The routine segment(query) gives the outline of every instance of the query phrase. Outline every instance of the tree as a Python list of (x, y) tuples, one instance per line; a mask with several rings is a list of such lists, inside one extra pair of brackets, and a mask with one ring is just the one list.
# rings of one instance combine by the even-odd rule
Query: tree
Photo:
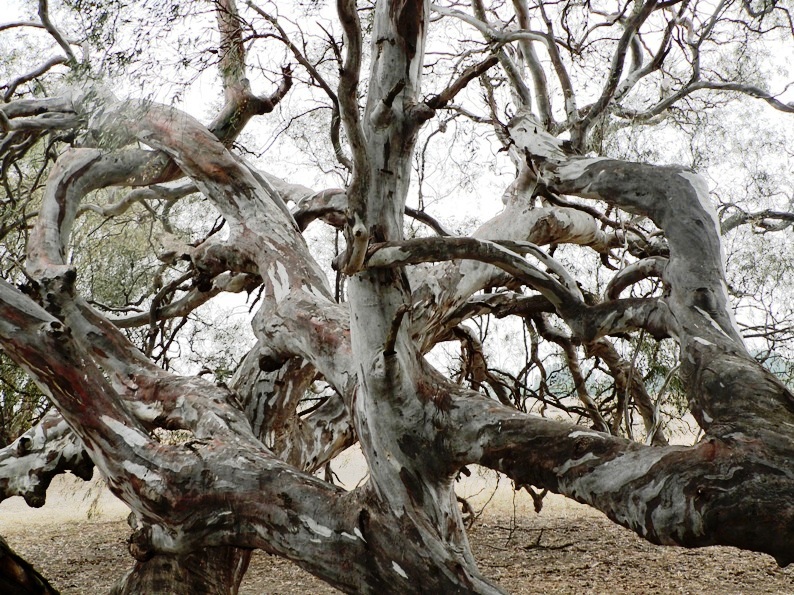
[[(111, 490), (132, 509), (134, 570), (120, 581), (115, 592), (236, 592), (252, 547), (287, 557), (345, 592), (500, 592), (475, 565), (455, 495), (454, 478), (467, 465), (478, 464), (506, 473), (517, 485), (547, 489), (591, 505), (653, 543), (694, 547), (722, 544), (769, 553), (783, 566), (794, 560), (794, 395), (754, 357), (731, 310), (722, 231), (761, 228), (785, 233), (794, 217), (785, 208), (727, 201), (717, 213), (705, 177), (687, 168), (626, 160), (627, 140), (693, 138), (711, 126), (698, 116), (738, 102), (746, 112), (765, 102), (786, 119), (794, 107), (766, 88), (785, 86), (751, 59), (792, 34), (791, 15), (775, 3), (727, 2), (707, 6), (688, 2), (528, 3), (336, 2), (337, 23), (314, 36), (306, 18), (298, 29), (286, 8), (255, 2), (213, 1), (218, 38), (203, 39), (204, 14), (176, 1), (141, 3), (153, 23), (115, 2), (67, 1), (57, 20), (40, 0), (37, 19), (0, 26), (7, 33), (32, 27), (48, 33), (59, 56), (15, 72), (0, 106), (5, 207), (15, 217), (3, 227), (5, 254), (15, 255), (0, 284), (0, 346), (34, 380), (55, 406), (36, 427), (0, 452), (3, 497), (19, 495), (39, 505), (53, 475), (70, 469), (83, 476), (96, 464)], [(516, 173), (502, 195), (504, 209), (469, 235), (451, 235), (425, 209), (427, 166), (440, 156), (430, 143), (453, 127), (472, 152), (498, 146), (494, 159), (510, 158)], [(173, 371), (165, 364), (192, 312), (222, 292), (259, 292), (251, 325), (256, 339), (227, 384)], [(117, 99), (108, 87), (123, 71), (148, 76), (145, 44), (171, 34), (192, 43), (182, 47), (184, 70), (217, 61), (224, 103), (207, 126), (177, 107), (146, 99)], [(103, 299), (90, 280), (103, 272), (78, 254), (89, 210), (108, 222), (129, 210), (132, 225), (151, 225), (151, 251), (132, 265), (152, 274), (151, 282), (129, 281)], [(340, 188), (312, 189), (250, 165), (236, 139), (259, 116), (280, 112), (294, 146), (341, 180)], [(525, 368), (517, 373), (491, 368), (487, 347), (464, 321), (484, 317), (517, 317), (532, 337)], [(662, 400), (677, 382), (704, 436), (693, 446), (669, 446), (659, 419)], [(311, 475), (357, 440), (369, 465), (369, 480), (351, 493)], [(333, 265), (339, 273), (335, 291), (302, 234), (319, 219), (345, 237)], [(463, 348), (458, 380), (447, 376), (425, 358), (435, 345), (459, 340)], [(174, 229), (174, 209), (197, 192), (204, 199), (199, 233), (187, 236)], [(586, 426), (529, 413), (535, 398), (581, 418)], [(546, 374), (552, 344), (571, 376), (562, 384)], [(664, 364), (649, 339), (677, 346), (679, 364)], [(176, 445), (158, 442), (156, 429), (189, 431), (192, 439)], [(768, 323), (766, 335), (785, 356), (785, 329)], [(632, 411), (641, 416), (647, 440), (633, 440)], [(328, 127), (330, 144), (318, 150), (317, 126)], [(588, 270), (612, 276), (606, 286), (583, 276)], [(306, 8), (319, 23), (326, 17), (320, 2)], [(433, 230), (419, 232), (404, 220), (405, 214)], [(254, 92), (271, 73), (272, 94)]]

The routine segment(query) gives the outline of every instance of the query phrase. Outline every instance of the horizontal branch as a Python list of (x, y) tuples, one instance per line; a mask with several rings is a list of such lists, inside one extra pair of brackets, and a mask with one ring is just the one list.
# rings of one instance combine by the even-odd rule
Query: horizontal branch
[(12, 22), (0, 23), (0, 31), (2, 31), (14, 28), (24, 27), (39, 28), (44, 29), (45, 27), (42, 23), (33, 21), (16, 21)]
[(771, 554), (782, 567), (794, 561), (794, 507), (792, 503), (792, 471), (791, 444), (774, 440), (762, 442), (737, 434), (720, 438), (707, 438), (692, 447), (670, 446), (643, 446), (625, 439), (562, 423), (523, 414), (477, 395), (456, 396), (447, 425), (457, 433), (450, 446), (470, 455), (461, 457), (460, 464), (477, 463), (503, 472), (519, 486), (528, 485), (560, 493), (604, 512), (609, 518), (654, 543), (690, 547), (729, 545)]
[(471, 259), (491, 264), (512, 275), (518, 280), (539, 291), (557, 307), (569, 306), (581, 302), (581, 297), (554, 278), (529, 264), (517, 254), (492, 242), (470, 238), (425, 238), (371, 245), (366, 263), (367, 268), (393, 267), (430, 262), (438, 262), (462, 259)]
[(457, 312), (460, 321), (468, 317), (492, 314), (498, 318), (513, 316), (527, 317), (544, 313), (552, 313), (556, 312), (554, 305), (541, 295), (527, 296), (511, 292), (477, 294), (471, 297)]
[[(794, 225), (794, 213), (767, 209), (761, 211), (749, 213), (742, 211), (729, 217), (722, 221), (721, 226), (721, 231), (723, 235), (744, 224), (750, 222), (761, 227), (776, 231)], [(780, 222), (775, 224), (769, 222), (769, 219)]]
[(110, 322), (119, 328), (133, 328), (148, 325), (154, 320), (158, 321), (186, 316), (211, 299), (223, 292), (238, 293), (245, 291), (251, 292), (262, 282), (260, 277), (247, 274), (235, 274), (226, 272), (219, 275), (211, 280), (211, 289), (203, 291), (197, 288), (192, 289), (183, 296), (177, 300), (157, 309), (154, 313), (145, 313), (129, 316), (109, 318)]
[[(343, 189), (327, 189), (305, 197), (297, 203), (297, 208), (292, 213), (300, 230), (305, 230), (311, 222), (321, 219), (329, 225), (337, 229), (342, 229), (346, 222), (347, 195)], [(432, 229), (440, 236), (451, 236), (452, 234), (447, 230), (434, 218), (425, 212), (406, 206), (404, 210), (406, 215), (423, 223)]]
[(15, 131), (32, 131), (65, 130), (72, 129), (78, 127), (81, 123), (81, 119), (75, 115), (60, 113), (44, 113), (40, 115), (26, 118), (18, 118), (11, 120), (6, 117), (5, 112), (0, 111), (0, 131), (6, 132)]
[(156, 185), (146, 188), (140, 188), (130, 191), (117, 201), (108, 205), (82, 204), (77, 212), (78, 216), (86, 212), (90, 211), (104, 217), (116, 216), (125, 213), (134, 203), (143, 203), (148, 200), (175, 201), (198, 191), (195, 184), (189, 183), (174, 187), (168, 187)]
[(635, 330), (644, 329), (657, 339), (666, 338), (676, 334), (679, 330), (675, 319), (671, 314), (667, 305), (662, 299), (646, 298), (630, 298), (610, 301), (586, 307), (578, 306), (563, 312), (562, 316), (580, 341), (589, 342), (608, 335), (619, 335)]
[(660, 256), (656, 256), (643, 259), (633, 263), (625, 267), (618, 272), (608, 284), (605, 293), (606, 298), (610, 300), (616, 299), (624, 289), (644, 279), (651, 277), (662, 278), (668, 259)]
[(76, 115), (77, 112), (73, 104), (72, 98), (68, 96), (54, 97), (30, 99), (19, 99), (6, 104), (0, 105), (0, 112), (9, 119), (29, 117), (47, 113), (59, 113), (71, 115)]
[(696, 80), (687, 84), (671, 95), (663, 99), (653, 106), (645, 110), (632, 110), (621, 108), (615, 112), (618, 116), (635, 120), (648, 120), (660, 115), (680, 100), (692, 94), (703, 90), (732, 91), (752, 97), (761, 99), (774, 108), (785, 113), (794, 113), (794, 102), (785, 103), (777, 98), (777, 96), (757, 86), (737, 82), (705, 81)]

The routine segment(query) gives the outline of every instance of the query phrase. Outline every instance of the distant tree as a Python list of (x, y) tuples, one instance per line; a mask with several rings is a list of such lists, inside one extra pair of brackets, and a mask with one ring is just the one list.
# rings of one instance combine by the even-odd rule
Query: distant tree
[(32, 426), (39, 422), (49, 406), (49, 402), (28, 375), (8, 358), (4, 353), (0, 352), (0, 445), (7, 446)]
[[(235, 593), (254, 547), (285, 557), (347, 592), (501, 592), (476, 566), (454, 491), (454, 478), (467, 464), (501, 471), (519, 485), (560, 493), (596, 508), (653, 543), (694, 547), (721, 544), (769, 553), (783, 566), (794, 560), (794, 397), (781, 379), (791, 360), (790, 258), (783, 252), (791, 232), (791, 112), (785, 97), (793, 21), (783, 5), (766, 1), (504, 2), (337, 1), (335, 15), (322, 3), (149, 0), (138, 3), (68, 0), (56, 8), (41, 0), (28, 19), (0, 25), (7, 81), (0, 110), (2, 175), (0, 347), (54, 405), (34, 427), (0, 451), (0, 498), (21, 495), (38, 507), (54, 474), (70, 470), (86, 478), (95, 464), (112, 491), (131, 508), (133, 570), (116, 585), (116, 593)], [(221, 293), (247, 293), (254, 339), (235, 368), (240, 342), (205, 310)], [(357, 441), (369, 466), (369, 480), (349, 493), (312, 475)], [(703, 433), (694, 446), (669, 446), (664, 421), (686, 406)], [(486, 221), (448, 208), (464, 195), (503, 210)], [(183, 97), (190, 109), (216, 109), (204, 125), (175, 104)], [(206, 97), (211, 65), (219, 71), (219, 94)], [(188, 441), (160, 441), (161, 429), (188, 432)], [(461, 350), (445, 362), (438, 350), (451, 341)], [(157, 86), (173, 78), (172, 94)], [(3, 363), (3, 379), (18, 374)]]

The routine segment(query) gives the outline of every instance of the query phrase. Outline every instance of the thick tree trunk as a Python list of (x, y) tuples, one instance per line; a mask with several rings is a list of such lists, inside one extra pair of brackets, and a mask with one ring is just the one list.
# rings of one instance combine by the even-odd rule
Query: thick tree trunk
[[(495, 593), (499, 590), (480, 575), (469, 546), (454, 490), (453, 476), (457, 470), (447, 462), (445, 454), (427, 458), (426, 453), (438, 449), (433, 419), (444, 415), (445, 401), (429, 392), (428, 369), (421, 362), (421, 354), (409, 334), (412, 300), (411, 289), (404, 273), (396, 269), (357, 272), (348, 284), (351, 318), (351, 340), (358, 379), (354, 416), (358, 435), (370, 468), (370, 489), (374, 498), (404, 525), (403, 552), (391, 551), (395, 572), (411, 581), (412, 588), (427, 592), (464, 592)], [(354, 181), (348, 194), (351, 219), (363, 223), (367, 237), (376, 242), (402, 239), (402, 218), (410, 179), (411, 159), (418, 129), (428, 114), (418, 109), (425, 34), (429, 19), (429, 3), (419, 0), (399, 4), (379, 2), (375, 13), (370, 84), (363, 129), (356, 130), (357, 123), (347, 117), (348, 136), (361, 136), (363, 153), (354, 155), (359, 182)], [(412, 549), (426, 552), (418, 567), (407, 554)], [(389, 592), (405, 591), (400, 581), (385, 589)]]
[(111, 591), (111, 595), (136, 595), (145, 594), (194, 595), (198, 594), (215, 595), (234, 595), (239, 592), (239, 587), (250, 562), (251, 550), (229, 547), (216, 547), (214, 548), (203, 548), (186, 555), (169, 555), (159, 554), (147, 560), (137, 562), (129, 572)]

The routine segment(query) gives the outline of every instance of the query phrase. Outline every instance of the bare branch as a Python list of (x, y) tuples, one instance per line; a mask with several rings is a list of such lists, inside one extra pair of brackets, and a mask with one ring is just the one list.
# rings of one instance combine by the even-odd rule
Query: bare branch
[[(577, 101), (572, 82), (569, 74), (556, 43), (548, 43), (547, 47), (552, 64), (559, 83), (562, 89), (565, 103), (566, 126), (571, 128), (578, 124), (579, 120), (579, 111), (577, 107)], [(554, 30), (552, 22), (546, 13), (543, 1), (536, 3), (546, 26), (547, 33), (549, 40), (554, 40)]]
[[(300, 201), (293, 215), (300, 230), (305, 230), (309, 224), (317, 219), (321, 219), (329, 225), (338, 229), (343, 229), (346, 221), (345, 214), (347, 206), (347, 195), (343, 189), (328, 189), (313, 194)], [(429, 226), (440, 236), (451, 236), (452, 234), (448, 231), (435, 219), (426, 213), (406, 206), (405, 214)]]
[(532, 318), (539, 333), (545, 339), (557, 344), (562, 348), (568, 368), (571, 374), (577, 396), (582, 403), (596, 430), (611, 434), (609, 425), (601, 414), (596, 403), (588, 392), (584, 376), (581, 369), (577, 352), (572, 340), (546, 323), (545, 318), (542, 315)]
[(339, 100), (336, 94), (315, 67), (291, 40), (276, 18), (263, 10), (250, 0), (246, 0), (248, 6), (261, 16), (278, 31), (278, 38), (290, 51), (298, 63), (304, 67), (315, 82), (324, 91), (331, 101), (332, 105), (331, 130), (331, 139), (337, 161), (349, 171), (353, 171), (353, 162), (346, 156), (341, 144), (340, 134), (341, 114)]
[[(520, 39), (520, 45), (523, 56), (532, 77), (535, 92), (534, 96), (542, 124), (549, 131), (555, 124), (552, 112), (551, 104), (547, 81), (544, 70), (535, 51), (532, 39)], [(529, 30), (529, 15), (526, 0), (513, 0), (513, 5), (519, 24), (523, 30)]]
[(28, 99), (20, 99), (4, 105), (0, 105), (0, 111), (5, 116), (10, 119), (35, 116), (49, 112), (69, 114), (76, 114), (71, 97), (66, 96), (62, 97), (55, 97)]
[(70, 45), (66, 39), (50, 20), (48, 4), (48, 0), (39, 0), (38, 11), (39, 16), (44, 27), (62, 48), (68, 59), (71, 64), (77, 64), (77, 60), (72, 50)]
[(55, 56), (44, 63), (35, 69), (28, 72), (18, 77), (6, 85), (6, 91), (3, 97), (4, 101), (8, 102), (19, 85), (23, 84), (30, 81), (47, 72), (56, 65), (68, 63), (67, 57), (59, 56)]
[(590, 125), (607, 107), (612, 100), (622, 74), (627, 50), (640, 27), (656, 8), (657, 0), (646, 0), (627, 21), (623, 33), (613, 54), (609, 75), (599, 98), (595, 103), (585, 108), (585, 114), (573, 129), (572, 134), (573, 145), (581, 148), (585, 132)]
[(235, 0), (216, 0), (216, 15), (221, 36), (219, 66), (224, 89), (225, 105), (208, 128), (228, 145), (235, 139), (253, 116), (270, 113), (283, 98), (292, 86), (292, 75), (290, 66), (282, 66), (282, 80), (276, 91), (268, 97), (257, 96), (252, 91), (246, 75), (246, 54), (243, 42), (242, 29), (243, 23), (238, 13)]
[(425, 262), (434, 262), (470, 258), (496, 266), (537, 290), (559, 308), (573, 305), (581, 302), (581, 295), (574, 292), (549, 275), (530, 265), (515, 253), (499, 246), (495, 243), (471, 238), (447, 238), (425, 238), (372, 245), (366, 264), (368, 268), (394, 267)]
[(424, 103), (434, 110), (446, 107), (455, 97), (458, 93), (466, 87), (471, 80), (479, 77), (498, 62), (497, 56), (489, 56), (488, 58), (468, 68), (449, 86), (439, 94), (430, 98)]
[(15, 22), (0, 23), (0, 31), (3, 31), (9, 29), (21, 27), (28, 27), (45, 29), (45, 25), (39, 22), (27, 21), (17, 21)]
[[(518, 39), (526, 39), (527, 33), (523, 32), (515, 32), (509, 34), (502, 38), (498, 44), (494, 44), (499, 61), (512, 87), (517, 100), (518, 105), (527, 107), (531, 106), (532, 96), (530, 91), (524, 79), (523, 74), (511, 57), (501, 46), (505, 43)], [(487, 17), (481, 0), (474, 0), (472, 4), (476, 16), (482, 20), (487, 22)], [(530, 33), (527, 35), (530, 39), (534, 38), (534, 34)]]
[(75, 115), (59, 113), (44, 113), (38, 116), (27, 118), (16, 118), (10, 121), (4, 111), (0, 117), (0, 127), (4, 132), (15, 131), (37, 131), (60, 130), (67, 130), (75, 128), (81, 124), (81, 118)]
[(262, 283), (261, 278), (247, 274), (235, 274), (226, 272), (220, 274), (212, 279), (210, 290), (202, 290), (195, 288), (191, 290), (179, 299), (164, 306), (158, 307), (147, 313), (123, 317), (113, 317), (108, 320), (119, 328), (131, 328), (143, 326), (151, 323), (152, 319), (156, 321), (187, 316), (190, 313), (222, 292), (237, 293), (244, 291), (251, 292)]
[(109, 217), (119, 215), (125, 212), (135, 203), (142, 203), (149, 200), (156, 200), (175, 201), (198, 191), (196, 187), (193, 183), (187, 183), (175, 188), (155, 185), (147, 188), (141, 188), (130, 191), (116, 202), (105, 206), (101, 206), (92, 204), (83, 204), (77, 211), (78, 216), (86, 212), (90, 211), (104, 217)]
[(698, 91), (704, 90), (731, 91), (757, 98), (763, 100), (776, 109), (785, 113), (794, 113), (794, 104), (781, 102), (774, 94), (752, 85), (739, 83), (695, 80), (647, 110), (640, 111), (628, 110), (624, 108), (617, 110), (616, 114), (622, 117), (638, 120), (648, 120), (661, 114), (682, 99)]
[(619, 297), (620, 293), (626, 288), (643, 279), (650, 277), (663, 277), (664, 269), (668, 262), (666, 258), (655, 256), (638, 261), (620, 270), (609, 283), (605, 291), (606, 299), (613, 300)]
[(328, 189), (313, 194), (300, 201), (293, 215), (300, 230), (305, 230), (312, 221), (321, 218), (330, 225), (339, 229), (343, 228), (346, 222), (345, 213), (348, 205), (347, 196), (343, 189)]
[(352, 149), (354, 166), (353, 179), (350, 184), (351, 204), (352, 212), (361, 210), (358, 187), (365, 182), (368, 160), (366, 156), (365, 144), (358, 102), (358, 86), (360, 74), (362, 54), (362, 47), (361, 28), (355, 3), (350, 0), (338, 0), (337, 7), (345, 35), (346, 47), (345, 57), (339, 83), (339, 98), (342, 120)]
[(369, 242), (369, 232), (365, 222), (367, 218), (367, 196), (370, 185), (370, 161), (358, 103), (358, 88), (362, 57), (362, 33), (356, 3), (352, 0), (337, 0), (337, 10), (344, 33), (346, 44), (345, 59), (340, 73), (339, 88), (340, 115), (351, 147), (353, 164), (352, 177), (347, 189), (349, 214), (345, 232), (347, 248), (343, 255), (341, 270), (348, 275), (353, 275), (360, 270), (366, 255), (366, 249)]
[(437, 220), (426, 213), (426, 212), (417, 210), (406, 206), (405, 209), (405, 214), (429, 226), (440, 236), (451, 236), (452, 234), (443, 227)]
[[(652, 444), (656, 446), (663, 446), (668, 444), (659, 424), (659, 413), (638, 373), (634, 369), (634, 362), (627, 361), (620, 355), (611, 342), (603, 338), (586, 345), (586, 352), (589, 357), (598, 357), (607, 365), (615, 381), (615, 387), (618, 395), (622, 395), (624, 399), (630, 398), (642, 417), (647, 436), (646, 444)], [(620, 415), (615, 415), (615, 425), (619, 425)]]
[[(742, 211), (725, 219), (721, 224), (721, 231), (723, 235), (744, 224), (750, 222), (765, 228), (771, 228), (776, 230), (791, 226), (794, 222), (794, 213), (771, 210), (764, 210), (759, 212), (749, 213)], [(773, 224), (768, 220), (775, 220), (780, 222), (776, 224)]]

